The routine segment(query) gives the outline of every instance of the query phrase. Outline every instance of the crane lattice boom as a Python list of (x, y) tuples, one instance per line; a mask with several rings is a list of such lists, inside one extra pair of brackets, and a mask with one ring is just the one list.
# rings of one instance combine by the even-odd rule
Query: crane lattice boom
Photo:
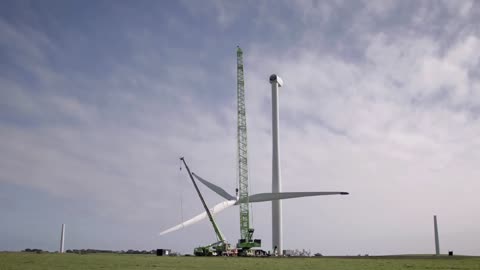
[(243, 53), (240, 47), (238, 47), (237, 52), (237, 103), (238, 123), (237, 127), (238, 159), (238, 170), (239, 192), (239, 198), (242, 202), (240, 205), (240, 229), (241, 239), (250, 240), (249, 227), (250, 227), (249, 220), (248, 184), (248, 164), (247, 141), (247, 129), (246, 118), (245, 99), (244, 76), (243, 57)]

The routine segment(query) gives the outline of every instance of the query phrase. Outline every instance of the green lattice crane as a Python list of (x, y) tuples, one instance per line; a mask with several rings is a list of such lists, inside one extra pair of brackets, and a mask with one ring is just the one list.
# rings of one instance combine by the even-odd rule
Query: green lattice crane
[(252, 240), (254, 229), (250, 227), (250, 223), (248, 181), (248, 160), (247, 127), (246, 119), (245, 98), (244, 68), (243, 63), (243, 53), (240, 47), (237, 47), (237, 111), (238, 115), (237, 132), (238, 156), (238, 193), (240, 204), (240, 235), (241, 237), (237, 245), (238, 248), (247, 250), (253, 247), (260, 247), (261, 240)]

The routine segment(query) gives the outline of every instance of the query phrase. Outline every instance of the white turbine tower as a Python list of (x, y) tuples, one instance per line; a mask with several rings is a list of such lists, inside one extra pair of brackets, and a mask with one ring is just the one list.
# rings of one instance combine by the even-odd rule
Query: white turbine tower
[(439, 238), (438, 230), (437, 217), (438, 216), (434, 215), (434, 227), (435, 245), (435, 253), (437, 256), (440, 255), (440, 251)]
[(62, 224), (61, 235), (60, 244), (60, 248), (59, 252), (62, 253), (64, 253), (64, 248), (65, 232), (65, 224)]
[[(278, 88), (283, 85), (283, 81), (279, 76), (272, 74), (269, 79), (271, 84), (272, 96), (272, 193), (281, 193), (281, 183), (280, 160), (279, 137), (279, 115), (278, 92)], [(281, 256), (283, 252), (282, 229), (282, 204), (280, 200), (272, 200), (272, 249)]]

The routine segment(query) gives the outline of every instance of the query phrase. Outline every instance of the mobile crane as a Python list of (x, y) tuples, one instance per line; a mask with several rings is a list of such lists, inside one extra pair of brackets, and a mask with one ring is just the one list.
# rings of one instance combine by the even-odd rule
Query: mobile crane
[(226, 240), (215, 221), (212, 214), (205, 201), (200, 191), (184, 158), (184, 157), (179, 158), (183, 163), (187, 171), (192, 182), (199, 197), (215, 232), (218, 241), (212, 244), (205, 246), (198, 247), (194, 249), (194, 256), (229, 256), (236, 255), (236, 250), (232, 250), (230, 244)]
[(246, 115), (245, 98), (243, 52), (240, 47), (237, 47), (237, 152), (238, 156), (237, 160), (238, 164), (238, 190), (237, 188), (240, 210), (240, 238), (238, 241), (237, 246), (240, 250), (241, 255), (246, 256), (253, 256), (260, 251), (253, 251), (252, 248), (257, 248), (261, 247), (261, 239), (253, 239), (254, 229), (250, 227), (249, 199), (248, 184), (248, 160), (247, 127)]

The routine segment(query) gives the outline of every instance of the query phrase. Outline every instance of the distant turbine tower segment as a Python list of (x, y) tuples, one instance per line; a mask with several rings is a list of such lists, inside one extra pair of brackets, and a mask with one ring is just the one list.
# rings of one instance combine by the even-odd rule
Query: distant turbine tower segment
[(434, 215), (434, 228), (435, 244), (435, 249), (436, 255), (440, 255), (440, 251), (439, 238), (438, 230), (437, 217), (438, 216)]
[(61, 234), (60, 241), (60, 249), (59, 251), (60, 253), (64, 253), (64, 248), (65, 232), (65, 224), (62, 224)]

